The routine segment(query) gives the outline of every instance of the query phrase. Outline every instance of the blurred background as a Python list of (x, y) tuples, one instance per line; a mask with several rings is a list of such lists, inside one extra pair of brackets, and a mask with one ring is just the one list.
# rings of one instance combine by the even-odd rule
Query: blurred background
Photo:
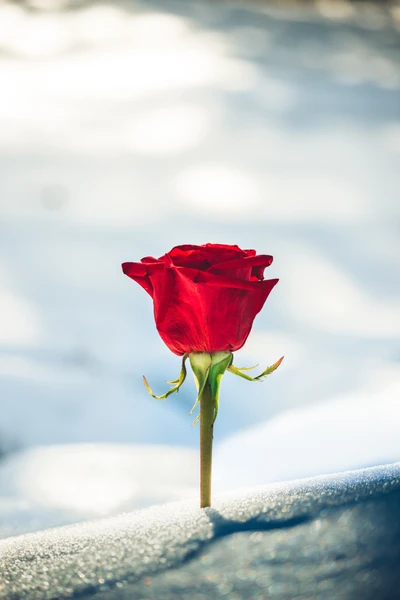
[(178, 244), (228, 243), (274, 255), (275, 260), (265, 275), (281, 279), (255, 322), (250, 339), (234, 360), (238, 367), (260, 363), (260, 370), (285, 354), (283, 366), (262, 384), (253, 384), (225, 375), (215, 436), (215, 488), (220, 490), (400, 460), (400, 296), (399, 189), (400, 121), (400, 3), (336, 0), (251, 2), (166, 0), (95, 2), (54, 0), (2, 1), (0, 9), (0, 534), (5, 535), (196, 494), (198, 431), (188, 413), (197, 394), (190, 376), (178, 395), (160, 403), (146, 395), (141, 376), (145, 373), (155, 393), (163, 393), (180, 370), (180, 360), (164, 346), (154, 327), (150, 297), (121, 273), (120, 262), (161, 255)]

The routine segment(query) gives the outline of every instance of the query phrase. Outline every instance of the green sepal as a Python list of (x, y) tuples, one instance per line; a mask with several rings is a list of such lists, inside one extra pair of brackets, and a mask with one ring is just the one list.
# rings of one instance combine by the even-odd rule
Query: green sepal
[[(190, 363), (192, 368), (198, 393), (197, 398), (189, 414), (191, 415), (196, 408), (200, 402), (200, 398), (205, 386), (207, 382), (212, 360), (211, 355), (206, 353), (190, 353), (189, 356)], [(197, 421), (197, 419), (191, 424), (194, 425)]]
[[(218, 405), (220, 385), (222, 377), (226, 370), (232, 362), (234, 355), (230, 352), (218, 352), (213, 354), (201, 353), (191, 353), (189, 357), (195, 379), (198, 395), (195, 403), (190, 412), (191, 415), (200, 402), (201, 396), (207, 383), (210, 385), (214, 404), (214, 414), (213, 423), (218, 415)], [(197, 416), (192, 425), (195, 425), (200, 416)]]
[(167, 397), (175, 392), (178, 392), (181, 386), (186, 379), (187, 371), (185, 363), (189, 355), (185, 354), (182, 359), (182, 367), (178, 379), (166, 383), (175, 384), (169, 391), (162, 395), (158, 396), (154, 395), (152, 390), (149, 385), (145, 376), (143, 376), (144, 383), (148, 393), (154, 398), (158, 400), (162, 400), (167, 398)]
[(233, 358), (233, 353), (220, 352), (213, 355), (212, 365), (210, 369), (209, 380), (210, 385), (214, 404), (214, 412), (213, 425), (217, 417), (219, 405), (219, 400), (220, 386), (222, 378), (227, 368), (232, 364)]
[(265, 377), (273, 372), (279, 367), (282, 362), (284, 357), (283, 356), (271, 366), (266, 368), (261, 374), (256, 377), (252, 377), (242, 372), (245, 370), (249, 370), (249, 368), (239, 368), (232, 365), (228, 366), (227, 370), (236, 375), (245, 379), (249, 381), (261, 381)]

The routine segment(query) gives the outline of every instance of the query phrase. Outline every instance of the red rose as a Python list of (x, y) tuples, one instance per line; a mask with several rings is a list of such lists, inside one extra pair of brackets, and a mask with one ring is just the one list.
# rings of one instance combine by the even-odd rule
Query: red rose
[(195, 352), (214, 353), (221, 351), (236, 351), (243, 346), (250, 332), (255, 317), (261, 310), (269, 294), (279, 279), (263, 280), (264, 269), (272, 263), (272, 256), (264, 255), (256, 256), (256, 250), (241, 250), (237, 245), (206, 244), (201, 246), (189, 245), (177, 246), (160, 258), (146, 257), (139, 263), (123, 263), (122, 268), (124, 273), (142, 286), (153, 297), (156, 327), (162, 339), (172, 352), (178, 355)]

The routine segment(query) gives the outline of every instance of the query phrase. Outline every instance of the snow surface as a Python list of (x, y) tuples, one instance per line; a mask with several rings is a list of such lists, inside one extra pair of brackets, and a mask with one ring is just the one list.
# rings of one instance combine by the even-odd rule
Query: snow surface
[(217, 445), (215, 455), (214, 477), (216, 490), (235, 489), (239, 487), (287, 480), (383, 464), (400, 462), (400, 381), (393, 381), (379, 386), (375, 389), (337, 398), (327, 402), (287, 412), (231, 436)]
[(37, 447), (10, 455), (0, 464), (0, 537), (48, 528), (54, 526), (121, 513), (125, 511), (197, 496), (199, 484), (197, 451), (187, 448), (176, 448), (167, 446), (94, 444), (77, 445)]
[[(256, 597), (256, 591), (281, 600), (294, 598), (289, 582), (301, 591), (298, 597), (323, 599), (368, 597), (362, 592), (365, 588), (377, 598), (393, 598), (385, 592), (397, 578), (399, 522), (397, 518), (400, 482), (400, 464), (267, 486), (220, 496), (211, 509), (199, 509), (195, 501), (178, 502), (114, 517), (0, 540), (0, 595), (5, 600), (47, 600), (77, 596), (104, 598), (174, 598), (178, 597), (225, 598), (232, 590), (232, 598)], [(343, 593), (343, 589), (354, 584), (360, 593)]]

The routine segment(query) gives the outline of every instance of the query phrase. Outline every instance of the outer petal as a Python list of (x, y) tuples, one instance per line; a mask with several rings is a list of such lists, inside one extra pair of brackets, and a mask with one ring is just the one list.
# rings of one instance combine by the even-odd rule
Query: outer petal
[(154, 261), (147, 264), (142, 263), (135, 263), (127, 262), (122, 264), (122, 269), (125, 274), (132, 279), (141, 285), (150, 296), (153, 297), (153, 286), (150, 277), (150, 275), (156, 271), (164, 271), (164, 264), (154, 260)]
[(269, 294), (277, 283), (278, 279), (259, 282), (250, 282), (247, 289), (212, 285), (208, 283), (201, 284), (201, 293), (206, 311), (209, 315), (208, 325), (211, 348), (210, 353), (222, 350), (236, 351), (243, 346), (251, 330), (255, 318), (262, 308)]
[(174, 248), (160, 259), (164, 259), (167, 255), (175, 266), (185, 266), (191, 268), (196, 268), (202, 270), (206, 270), (212, 265), (222, 262), (247, 257), (246, 252), (242, 250), (236, 245), (206, 244), (201, 246), (189, 245), (178, 246)]
[(182, 267), (176, 267), (170, 264), (163, 273), (157, 272), (151, 276), (154, 292), (154, 310), (156, 325), (160, 335), (172, 352), (179, 355), (192, 352), (203, 352), (234, 351), (243, 346), (249, 334), (255, 317), (261, 309), (270, 292), (278, 280), (273, 280), (262, 282), (252, 282), (239, 280)]
[(253, 280), (255, 281), (264, 279), (264, 272), (265, 268), (271, 265), (273, 261), (273, 257), (269, 255), (260, 255), (256, 256), (248, 256), (248, 257), (217, 264), (211, 267), (207, 271), (211, 273), (224, 275), (250, 281)]
[[(163, 273), (154, 273), (151, 277), (153, 287), (154, 315), (157, 329), (162, 339), (172, 352), (179, 355), (194, 351), (207, 351), (210, 345), (208, 337), (208, 328), (206, 324), (208, 317), (204, 310), (199, 292), (199, 287), (195, 281), (183, 273), (181, 269), (169, 264)], [(188, 270), (197, 273), (199, 272), (188, 268)]]
[(252, 249), (245, 249), (247, 250), (242, 250), (245, 252), (246, 256), (250, 257), (251, 256), (255, 256), (256, 254), (256, 250)]
[(155, 258), (151, 256), (146, 256), (141, 259), (140, 262), (145, 264), (149, 263), (153, 263), (164, 262), (159, 259)]

